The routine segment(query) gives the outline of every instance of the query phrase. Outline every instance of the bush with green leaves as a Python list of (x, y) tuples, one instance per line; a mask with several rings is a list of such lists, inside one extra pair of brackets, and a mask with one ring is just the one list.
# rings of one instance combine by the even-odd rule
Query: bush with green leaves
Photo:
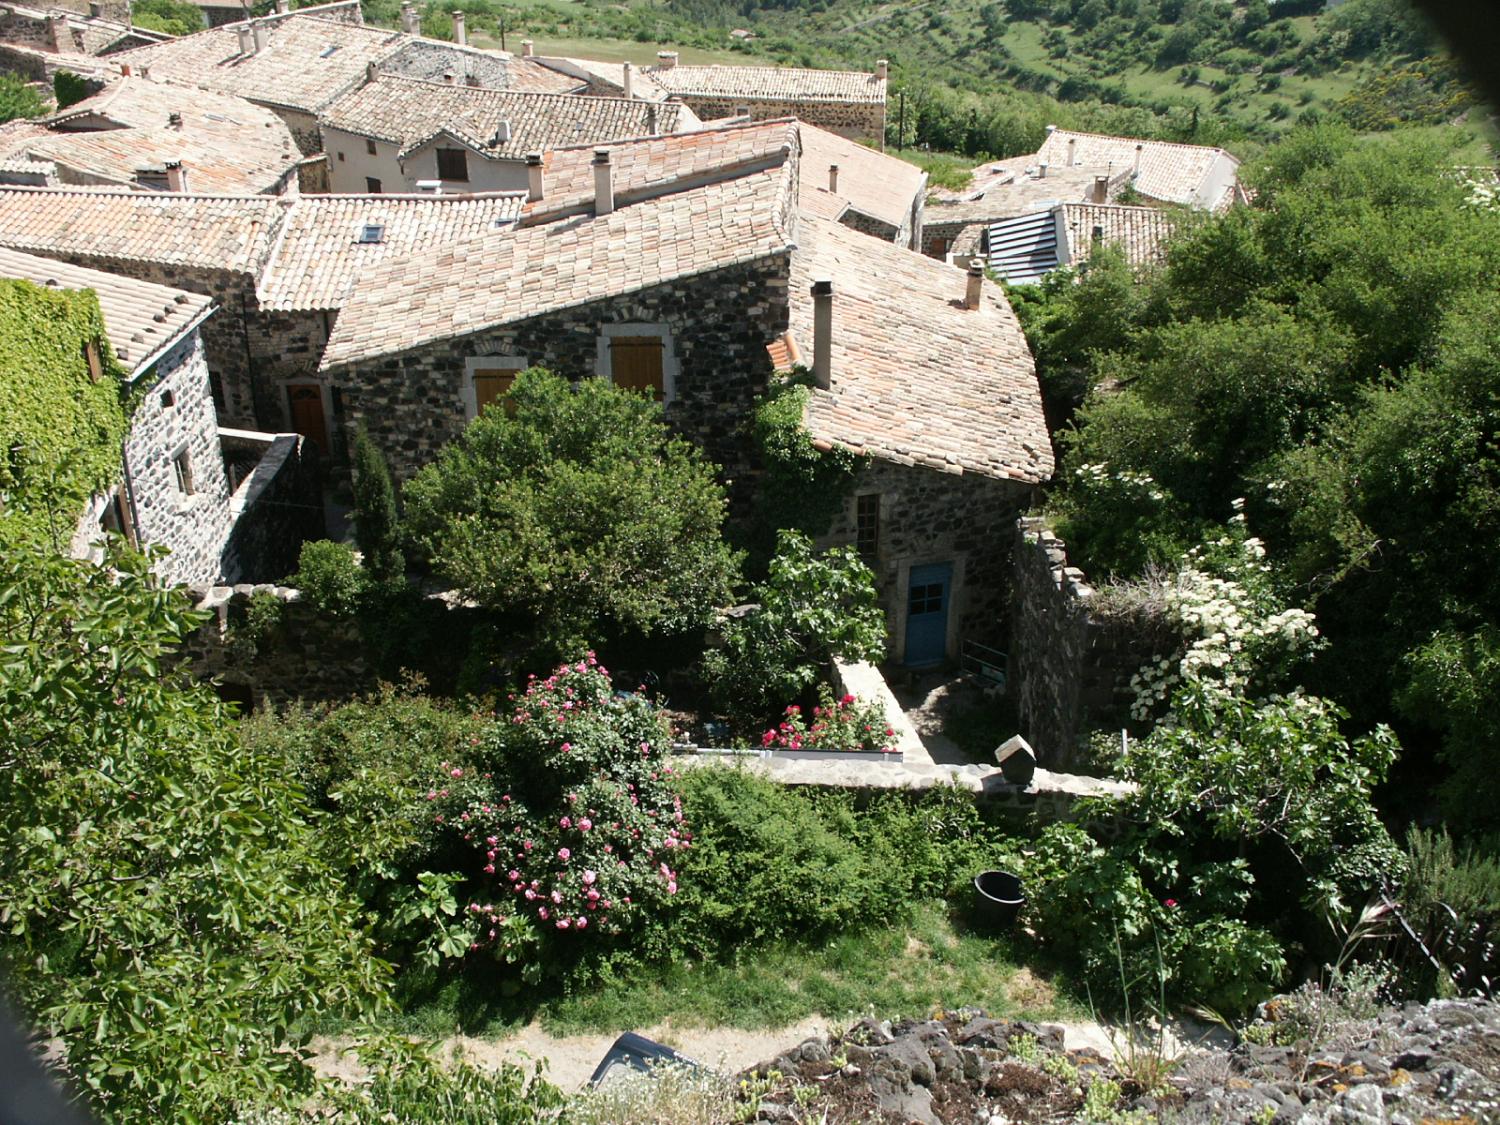
[(810, 393), (811, 374), (802, 368), (779, 380), (756, 403), (751, 432), (766, 470), (755, 492), (761, 525), (768, 547), (780, 529), (793, 529), (814, 537), (826, 534), (852, 488), (862, 459), (840, 445), (828, 450), (816, 449), (803, 421)]
[(161, 587), (142, 558), (115, 546), (102, 568), (26, 549), (0, 551), (0, 724), (7, 799), (0, 803), (0, 958), (9, 991), (42, 1033), (54, 1037), (69, 1077), (108, 1121), (223, 1121), (245, 1105), (296, 1105), (314, 1085), (302, 1050), (308, 1018), (374, 1009), (385, 996), (385, 968), (360, 930), (357, 905), (322, 852), (306, 798), (278, 756), (236, 744), (232, 717), (208, 689), (175, 672), (181, 638), (203, 622), (181, 591)]
[(751, 593), (759, 607), (744, 617), (724, 622), (721, 646), (704, 654), (703, 668), (715, 702), (741, 726), (758, 734), (766, 721), (803, 696), (824, 676), (833, 656), (848, 660), (878, 660), (883, 656), (886, 636), (885, 615), (878, 602), (873, 574), (851, 547), (815, 552), (809, 538), (792, 530), (778, 534), (777, 554), (771, 562), (767, 579)]
[(398, 581), (404, 577), (405, 562), (397, 541), (399, 529), (395, 490), (385, 457), (361, 424), (353, 446), (352, 469), (354, 502), (352, 512), (356, 539), (366, 568), (377, 582)]
[(487, 410), (403, 489), (408, 530), (438, 574), (481, 603), (508, 616), (516, 645), (530, 648), (534, 661), (573, 655), (610, 637), (690, 633), (709, 624), (715, 609), (726, 602), (737, 574), (738, 557), (721, 539), (726, 497), (711, 465), (691, 445), (670, 435), (659, 406), (647, 397), (594, 378), (573, 385), (538, 368), (520, 373), (507, 396), (515, 411)]
[(20, 75), (9, 72), (0, 72), (0, 124), (19, 118), (41, 117), (47, 110), (46, 104), (30, 83)]
[(298, 571), (287, 580), (300, 591), (314, 608), (333, 617), (346, 618), (354, 616), (369, 585), (369, 576), (361, 566), (352, 548), (345, 544), (328, 540), (304, 542), (300, 550)]

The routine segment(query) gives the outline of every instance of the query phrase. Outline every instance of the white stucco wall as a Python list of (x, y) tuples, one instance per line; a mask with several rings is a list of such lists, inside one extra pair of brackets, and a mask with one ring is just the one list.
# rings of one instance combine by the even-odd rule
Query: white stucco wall
[[(368, 138), (323, 126), (323, 142), (329, 161), (331, 191), (335, 193), (364, 193), (367, 189), (367, 178), (379, 179), (383, 193), (415, 192), (419, 181), (438, 180), (436, 149), (440, 147), (459, 147), (448, 141), (431, 143), (410, 154), (404, 164), (396, 159), (400, 145), (380, 140), (373, 141), (376, 154), (370, 155)], [(470, 179), (466, 182), (445, 183), (444, 191), (455, 192), (525, 191), (528, 183), (524, 161), (489, 160), (465, 149)]]

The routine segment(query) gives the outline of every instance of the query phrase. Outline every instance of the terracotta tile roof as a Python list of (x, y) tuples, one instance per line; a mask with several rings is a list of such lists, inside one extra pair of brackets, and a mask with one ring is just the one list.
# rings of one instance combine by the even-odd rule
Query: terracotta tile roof
[(802, 143), (801, 190), (803, 206), (825, 215), (828, 209), (815, 197), (829, 194), (829, 165), (839, 165), (837, 192), (831, 193), (846, 201), (851, 210), (899, 228), (909, 217), (914, 203), (925, 191), (927, 175), (916, 166), (810, 124), (802, 123), (800, 129)]
[(1088, 261), (1095, 247), (1093, 232), (1098, 228), (1102, 245), (1120, 245), (1131, 265), (1143, 265), (1160, 260), (1165, 242), (1178, 223), (1178, 213), (1152, 207), (1085, 204), (1068, 204), (1063, 207), (1064, 227), (1068, 237), (1071, 265)]
[(805, 421), (815, 441), (846, 446), (884, 460), (1035, 483), (1047, 479), (1053, 470), (1053, 457), (1031, 354), (1015, 317), (998, 286), (985, 281), (980, 308), (972, 311), (961, 308), (967, 282), (964, 272), (826, 220), (804, 215), (798, 226), (799, 245), (792, 265), (792, 333), (804, 356), (810, 355), (813, 334), (812, 281), (828, 277), (835, 283), (831, 391), (813, 391)]
[(0, 245), (51, 255), (74, 254), (257, 274), (266, 260), (274, 234), (289, 202), (277, 196), (217, 196), (140, 192), (118, 189), (76, 189), (0, 187)]
[(1133, 180), (1136, 190), (1155, 199), (1207, 208), (1218, 207), (1223, 190), (1215, 192), (1213, 198), (1205, 198), (1210, 178), (1221, 161), (1228, 161), (1233, 169), (1238, 167), (1238, 160), (1221, 148), (1162, 142), (1057, 129), (1052, 131), (1033, 159), (1060, 168), (1068, 164), (1069, 142), (1074, 142), (1073, 163), (1084, 165), (1112, 165), (1115, 170), (1134, 169), (1138, 147), (1140, 151), (1139, 175)]
[(343, 307), (381, 261), (394, 257), (424, 259), (439, 255), (454, 244), (513, 225), (520, 216), (524, 193), (463, 196), (343, 195), (302, 195), (289, 210), (256, 291), (262, 306), (273, 309), (335, 309)]
[(403, 37), (396, 32), (313, 17), (293, 16), (271, 21), (267, 47), (250, 55), (240, 54), (237, 24), (223, 25), (161, 44), (129, 50), (110, 57), (113, 62), (130, 65), (137, 74), (141, 66), (149, 67), (153, 78), (244, 97), (259, 103), (315, 114), (341, 92), (364, 79), (369, 62), (377, 62), (401, 46)]
[[(467, 144), (488, 159), (522, 160), (528, 152), (650, 134), (653, 122), (659, 132), (670, 133), (677, 128), (679, 105), (563, 94), (541, 94), (457, 86), (383, 74), (374, 81), (335, 100), (321, 116), (323, 125), (354, 134), (379, 138), (403, 145), (402, 157), (444, 133)], [(496, 142), (497, 130), (508, 121), (510, 133), (507, 140)]]
[(214, 307), (210, 298), (163, 286), (0, 248), (0, 277), (25, 279), (38, 285), (66, 289), (92, 289), (97, 295), (103, 317), (106, 335), (116, 356), (133, 376), (138, 376), (166, 349), (203, 318)]
[(677, 96), (755, 101), (805, 101), (862, 104), (882, 104), (886, 102), (887, 80), (867, 72), (729, 65), (677, 65), (645, 68), (648, 75), (665, 90)]
[(1109, 176), (1122, 187), (1128, 178), (1128, 169), (1099, 165), (1048, 167), (1045, 176), (1038, 175), (1039, 167), (1033, 155), (985, 169), (972, 188), (962, 194), (944, 193), (944, 197), (929, 200), (924, 211), (924, 228), (936, 224), (983, 222), (1007, 218), (1049, 208), (1063, 202), (1081, 202), (1088, 198), (1098, 176)]
[[(536, 56), (534, 61), (544, 66), (571, 77), (605, 84), (623, 92), (624, 80), (624, 63), (604, 62), (573, 57), (553, 56)], [(647, 68), (637, 66), (632, 69), (632, 97), (655, 101), (665, 101), (672, 95), (649, 75)]]
[[(276, 114), (244, 99), (131, 77), (49, 119), (52, 126), (13, 144), (0, 134), (0, 149), (10, 154), (25, 153), (112, 183), (134, 187), (138, 170), (161, 170), (167, 161), (181, 161), (188, 169), (190, 187), (201, 193), (254, 194), (272, 190), (295, 169), (300, 157), (290, 130)], [(87, 118), (124, 127), (74, 132)], [(181, 127), (169, 126), (168, 115), (180, 114)]]
[(709, 126), (699, 130), (666, 136), (631, 139), (596, 145), (567, 146), (544, 155), (543, 199), (528, 205), (527, 226), (591, 205), (594, 198), (593, 152), (599, 147), (610, 151), (615, 198), (619, 206), (713, 180), (729, 179), (751, 170), (782, 165), (798, 143), (796, 123), (789, 120)]
[(557, 310), (649, 288), (676, 279), (752, 261), (789, 250), (792, 240), (788, 226), (777, 218), (790, 189), (788, 169), (782, 168), (737, 178), (620, 209), (604, 217), (587, 217), (477, 237), (430, 255), (389, 261), (365, 276), (340, 315), (322, 358), (324, 369), (405, 351), (435, 340), (478, 332)]

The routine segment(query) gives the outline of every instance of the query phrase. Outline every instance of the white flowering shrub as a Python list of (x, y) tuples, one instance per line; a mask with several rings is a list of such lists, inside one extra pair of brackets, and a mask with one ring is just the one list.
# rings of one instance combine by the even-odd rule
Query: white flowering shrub
[(1183, 637), (1179, 650), (1155, 655), (1129, 682), (1134, 695), (1130, 715), (1139, 722), (1150, 719), (1184, 683), (1199, 684), (1242, 695), (1254, 684), (1264, 686), (1296, 656), (1310, 651), (1320, 635), (1313, 614), (1296, 607), (1284, 607), (1271, 582), (1264, 544), (1247, 534), (1243, 499), (1234, 501), (1235, 513), (1224, 532), (1185, 553), (1181, 567), (1164, 581), (1158, 593), (1165, 617)]
[(1106, 462), (1090, 462), (1076, 466), (1066, 477), (1066, 489), (1054, 499), (1053, 522), (1077, 563), (1092, 576), (1101, 580), (1112, 575), (1138, 574), (1149, 565), (1178, 557), (1186, 544), (1179, 536), (1192, 524), (1171, 497), (1150, 474), (1112, 467)]

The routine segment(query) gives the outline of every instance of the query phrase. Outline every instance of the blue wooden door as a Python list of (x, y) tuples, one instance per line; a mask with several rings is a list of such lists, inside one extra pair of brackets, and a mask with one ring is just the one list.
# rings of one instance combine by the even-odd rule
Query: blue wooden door
[(940, 663), (946, 655), (947, 628), (952, 581), (952, 563), (944, 563), (911, 568), (909, 574), (904, 663), (910, 667)]

